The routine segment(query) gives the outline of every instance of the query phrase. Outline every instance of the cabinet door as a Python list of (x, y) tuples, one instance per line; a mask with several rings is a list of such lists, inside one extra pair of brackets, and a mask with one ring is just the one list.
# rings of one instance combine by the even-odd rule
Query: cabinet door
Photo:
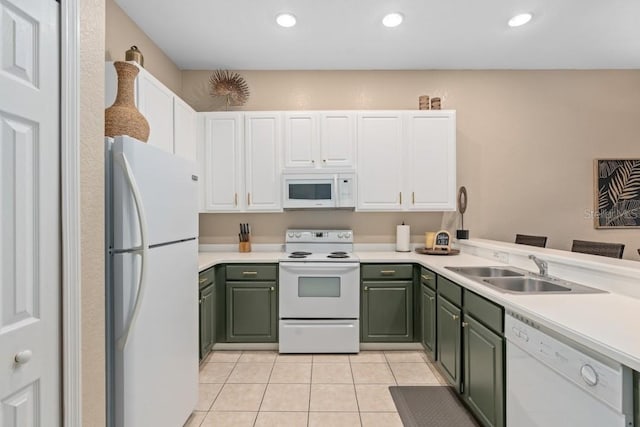
[(276, 342), (277, 336), (277, 308), (276, 303), (277, 299), (275, 282), (237, 282), (227, 282), (226, 292), (227, 302), (227, 342)]
[(463, 396), (472, 411), (485, 427), (503, 427), (505, 423), (504, 388), (504, 339), (484, 326), (471, 316), (465, 314), (465, 320), (463, 324), (464, 354), (464, 389)]
[(150, 133), (148, 144), (158, 147), (170, 153), (174, 154), (173, 104), (174, 94), (161, 83), (147, 72), (141, 69), (137, 79), (137, 86), (138, 94), (137, 99), (139, 111), (143, 114), (149, 123), (150, 129)]
[(239, 211), (241, 207), (241, 167), (243, 132), (242, 113), (210, 113), (205, 115), (204, 180), (205, 201), (204, 206), (205, 211)]
[(403, 280), (399, 281), (362, 281), (362, 342), (413, 342), (413, 298), (412, 294), (413, 284), (411, 280)]
[(357, 159), (358, 181), (357, 210), (393, 211), (402, 209), (402, 178), (403, 174), (402, 137), (402, 119), (400, 113), (394, 112), (387, 113), (359, 113), (358, 118)]
[(355, 139), (355, 114), (347, 112), (328, 112), (320, 114), (320, 159), (322, 167), (339, 168), (354, 168)]
[(407, 114), (408, 161), (407, 174), (407, 206), (409, 210), (430, 211), (456, 210), (456, 128), (454, 112), (417, 112)]
[(175, 154), (194, 162), (197, 160), (196, 153), (196, 136), (197, 117), (196, 112), (187, 104), (179, 98), (174, 97), (174, 148)]
[(422, 337), (422, 343), (427, 353), (435, 360), (436, 356), (436, 293), (424, 284), (420, 286), (422, 290), (421, 295)]
[(316, 160), (318, 157), (318, 142), (317, 115), (313, 113), (286, 113), (284, 117), (284, 156), (285, 168), (303, 168), (312, 169), (316, 167)]
[(280, 161), (281, 120), (279, 113), (245, 113), (245, 146), (246, 154), (245, 164), (246, 170), (245, 174), (246, 190), (246, 211), (278, 212), (282, 210), (280, 172)]
[(213, 346), (215, 339), (215, 298), (214, 285), (210, 285), (200, 291), (200, 311), (199, 315), (200, 323), (200, 361), (206, 356)]
[(437, 347), (438, 361), (447, 380), (459, 390), (461, 381), (460, 375), (461, 373), (461, 322), (460, 318), (461, 310), (438, 294), (437, 303)]

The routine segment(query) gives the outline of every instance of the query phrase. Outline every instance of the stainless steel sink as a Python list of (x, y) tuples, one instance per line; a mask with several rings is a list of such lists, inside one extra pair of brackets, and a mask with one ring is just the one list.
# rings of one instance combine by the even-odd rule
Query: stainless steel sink
[(487, 278), (500, 277), (521, 277), (525, 276), (525, 272), (520, 271), (516, 269), (505, 267), (444, 267), (447, 269), (466, 276), (471, 276)]
[(447, 269), (473, 280), (477, 283), (493, 288), (501, 292), (516, 294), (545, 294), (606, 293), (605, 291), (589, 287), (572, 282), (547, 276), (543, 276), (513, 267), (491, 266), (487, 267), (473, 266), (463, 267), (444, 267)]
[(510, 292), (536, 293), (549, 292), (571, 292), (571, 288), (565, 287), (544, 279), (540, 279), (531, 277), (510, 277), (508, 278), (494, 278), (484, 279), (483, 281), (493, 286), (505, 291)]

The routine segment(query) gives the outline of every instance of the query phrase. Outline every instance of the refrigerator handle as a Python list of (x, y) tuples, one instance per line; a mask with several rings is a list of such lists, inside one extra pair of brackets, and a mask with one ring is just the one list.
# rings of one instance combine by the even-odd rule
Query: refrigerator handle
[(128, 322), (125, 327), (124, 332), (117, 342), (120, 351), (124, 350), (131, 330), (133, 327), (137, 318), (144, 295), (144, 291), (146, 286), (147, 270), (147, 263), (149, 248), (147, 240), (147, 226), (146, 217), (139, 190), (128, 161), (123, 153), (118, 153), (115, 159), (120, 165), (125, 173), (125, 177), (133, 196), (140, 228), (140, 234), (141, 244), (137, 247), (131, 253), (141, 256), (141, 271), (133, 311)]

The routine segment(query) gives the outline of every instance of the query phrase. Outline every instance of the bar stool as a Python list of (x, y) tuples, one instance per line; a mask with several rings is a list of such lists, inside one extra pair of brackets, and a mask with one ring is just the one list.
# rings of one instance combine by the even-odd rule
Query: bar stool
[(536, 236), (530, 235), (516, 234), (515, 243), (520, 244), (539, 247), (545, 247), (547, 242), (547, 236)]
[(571, 251), (581, 253), (604, 256), (618, 259), (622, 258), (625, 246), (624, 244), (597, 242), (577, 240), (573, 240), (572, 248)]

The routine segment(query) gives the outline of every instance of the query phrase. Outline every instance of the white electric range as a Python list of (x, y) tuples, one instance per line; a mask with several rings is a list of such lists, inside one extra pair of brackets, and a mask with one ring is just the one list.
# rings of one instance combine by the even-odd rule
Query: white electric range
[(360, 266), (358, 258), (353, 255), (353, 232), (349, 230), (287, 230), (285, 237), (285, 247), (286, 255), (280, 259), (279, 270), (279, 352), (284, 353), (357, 353), (359, 349)]

